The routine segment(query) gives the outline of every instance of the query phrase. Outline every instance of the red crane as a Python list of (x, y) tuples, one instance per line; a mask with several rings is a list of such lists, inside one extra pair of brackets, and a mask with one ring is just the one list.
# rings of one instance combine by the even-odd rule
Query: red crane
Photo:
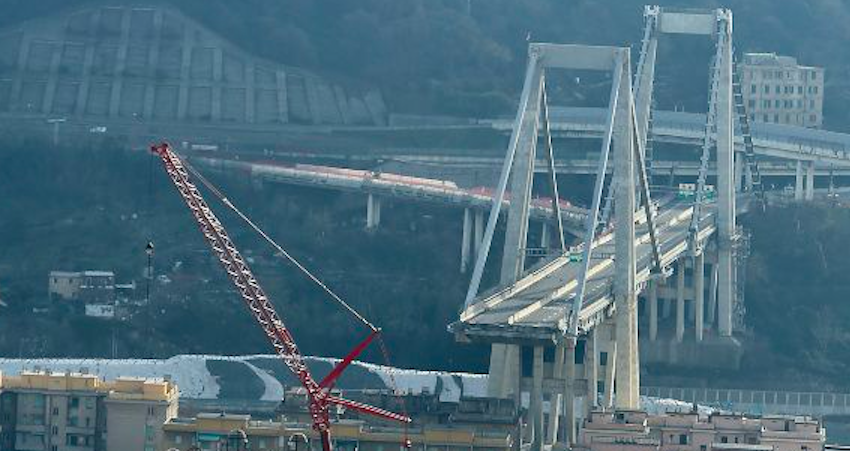
[[(192, 213), (206, 239), (238, 291), (249, 310), (271, 343), (275, 351), (285, 364), (297, 377), (307, 393), (309, 410), (313, 423), (313, 427), (320, 435), (324, 451), (331, 451), (331, 438), (329, 409), (331, 405), (338, 405), (367, 414), (403, 423), (411, 423), (410, 417), (332, 395), (331, 390), (337, 379), (359, 354), (363, 351), (381, 331), (364, 320), (371, 333), (359, 344), (319, 382), (313, 378), (290, 332), (280, 318), (247, 264), (231, 240), (223, 226), (208, 206), (197, 187), (190, 180), (189, 173), (179, 157), (167, 143), (151, 146), (152, 152), (159, 156), (170, 178)], [(409, 443), (405, 438), (405, 445), (409, 447)]]

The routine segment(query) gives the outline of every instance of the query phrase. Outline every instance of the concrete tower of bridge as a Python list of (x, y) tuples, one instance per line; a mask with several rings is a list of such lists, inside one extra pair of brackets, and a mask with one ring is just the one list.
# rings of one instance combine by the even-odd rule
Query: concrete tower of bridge
[[(731, 338), (734, 285), (733, 244), (735, 240), (734, 131), (732, 69), (732, 18), (730, 10), (693, 11), (649, 7), (646, 11), (647, 25), (633, 91), (629, 49), (573, 45), (531, 44), (525, 82), (495, 197), (460, 320), (449, 327), (462, 340), (476, 340), (491, 343), (489, 395), (513, 399), (518, 407), (528, 393), (528, 430), (518, 436), (536, 451), (559, 442), (570, 446), (576, 439), (576, 398), (584, 398), (585, 413), (595, 408), (600, 400), (604, 408), (639, 409), (640, 370), (639, 365), (637, 295), (647, 287), (651, 337), (657, 334), (659, 284), (677, 268), (677, 336), (681, 341), (685, 328), (685, 268), (690, 261), (696, 292), (692, 298), (701, 311), (694, 314), (697, 341), (702, 339), (705, 248), (715, 250), (711, 289), (717, 291), (717, 318), (720, 336)], [(549, 133), (545, 82), (547, 69), (599, 70), (613, 72), (612, 87), (584, 243), (578, 250), (562, 248), (562, 254), (527, 268), (529, 212), (539, 130)], [(694, 203), (676, 201), (659, 207), (651, 201), (646, 166), (646, 151), (658, 35), (684, 33), (710, 36), (716, 42), (697, 195)], [(479, 288), (505, 194), (510, 184), (511, 197), (500, 271), (500, 288), (479, 295)], [(614, 153), (614, 175), (607, 191), (614, 205), (613, 231), (600, 210), (610, 154)], [(710, 203), (704, 197), (709, 158), (713, 150), (715, 160), (717, 201)], [(554, 156), (549, 146), (547, 158), (554, 179)], [(548, 399), (548, 413), (543, 407)]]
[[(722, 337), (732, 337), (732, 325), (735, 277), (733, 245), (736, 232), (735, 199), (736, 175), (733, 104), (733, 67), (732, 12), (727, 9), (705, 10), (685, 10), (647, 6), (645, 10), (645, 29), (636, 78), (636, 95), (639, 136), (645, 141), (649, 131), (657, 48), (660, 35), (697, 35), (711, 37), (715, 44), (715, 53), (713, 57), (702, 161), (699, 173), (699, 191), (705, 188), (710, 151), (714, 150), (716, 164), (717, 222), (718, 231), (715, 262), (718, 334)], [(699, 310), (694, 327), (697, 341), (701, 341), (703, 334), (703, 291), (694, 292), (694, 311)], [(704, 264), (703, 249), (693, 245), (693, 279), (702, 287)], [(677, 301), (677, 341), (681, 342), (684, 328), (684, 299), (680, 292)], [(651, 330), (657, 330), (655, 312), (650, 312)], [(696, 232), (699, 214), (692, 216), (692, 234)], [(700, 193), (695, 208), (701, 209)], [(739, 155), (738, 168), (742, 166), (742, 155)], [(684, 274), (684, 264), (679, 268)], [(711, 317), (715, 313), (712, 304)]]
[[(509, 185), (511, 195), (500, 273), (500, 285), (515, 288), (527, 273), (529, 210), (539, 130), (547, 130), (547, 104), (545, 100), (545, 82), (547, 69), (571, 69), (613, 72), (607, 131), (603, 143), (592, 208), (588, 214), (587, 241), (594, 242), (602, 225), (600, 207), (610, 153), (614, 154), (615, 217), (617, 239), (615, 249), (614, 305), (589, 320), (579, 315), (583, 298), (591, 293), (589, 278), (593, 275), (589, 265), (583, 265), (578, 284), (578, 294), (568, 296), (555, 294), (545, 301), (517, 311), (507, 319), (508, 329), (477, 336), (492, 343), (489, 388), (490, 396), (514, 399), (518, 406), (525, 391), (529, 394), (528, 433), (522, 436), (536, 450), (556, 442), (576, 443), (576, 394), (586, 399), (586, 410), (596, 406), (600, 353), (605, 357), (604, 401), (625, 408), (639, 408), (639, 375), (637, 339), (637, 297), (635, 251), (636, 176), (643, 170), (638, 149), (643, 147), (637, 138), (629, 53), (626, 48), (544, 44), (531, 44), (523, 92), (503, 168), (466, 299), (463, 318), (487, 308), (488, 302), (481, 302), (477, 296), (504, 197)], [(510, 325), (515, 324), (556, 302), (564, 305), (554, 311), (558, 325), (554, 333), (541, 336), (534, 327), (511, 330)], [(595, 328), (606, 317), (610, 318), (604, 332), (597, 334)], [(523, 360), (531, 360), (530, 378), (523, 374)], [(554, 157), (549, 146), (547, 159), (554, 179)], [(590, 262), (592, 246), (587, 246), (581, 261)], [(559, 259), (569, 258), (569, 251), (562, 246)], [(563, 226), (559, 224), (556, 233), (563, 244)], [(550, 405), (547, 422), (543, 406), (547, 399)], [(577, 374), (578, 364), (583, 366), (584, 378)], [(551, 354), (546, 349), (554, 350), (551, 362), (543, 356)], [(555, 217), (559, 217), (557, 202), (553, 204)], [(644, 185), (644, 199), (648, 199), (648, 186)], [(615, 378), (619, 393), (613, 397)], [(579, 340), (582, 350), (577, 355)]]

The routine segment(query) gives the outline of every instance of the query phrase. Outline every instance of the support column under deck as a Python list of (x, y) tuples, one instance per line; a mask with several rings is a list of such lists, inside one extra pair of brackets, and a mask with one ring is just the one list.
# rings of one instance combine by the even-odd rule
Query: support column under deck
[(474, 219), (474, 253), (477, 259), (482, 244), (484, 232), (484, 212), (481, 210), (475, 210)]
[(814, 162), (808, 162), (806, 169), (806, 181), (805, 200), (810, 201), (814, 200), (814, 187), (815, 171), (815, 167)]
[(544, 359), (542, 346), (534, 346), (533, 351), (532, 382), (532, 390), (530, 399), (529, 416), (529, 422), (531, 423), (533, 438), (531, 445), (531, 451), (542, 451), (542, 447), (544, 439), (543, 422), (543, 383)]
[(575, 379), (576, 375), (575, 354), (575, 348), (570, 346), (565, 347), (564, 366), (565, 364), (564, 373), (564, 399), (564, 413), (565, 429), (566, 433), (564, 439), (568, 448), (576, 443), (576, 426), (575, 403)]
[(718, 265), (715, 263), (711, 265), (711, 270), (709, 282), (709, 294), (707, 320), (709, 324), (714, 325), (716, 321), (717, 303), (718, 275)]
[(704, 272), (705, 260), (704, 253), (700, 252), (695, 258), (693, 271), (694, 291), (695, 329), (695, 338), (697, 342), (703, 341), (704, 327)]
[(608, 348), (606, 362), (603, 401), (602, 406), (607, 409), (612, 409), (614, 406), (614, 395), (615, 377), (617, 362), (616, 356), (617, 352), (616, 328), (608, 325), (607, 330), (610, 344)]
[[(548, 424), (546, 432), (546, 437), (545, 446), (550, 447), (556, 443), (558, 438), (559, 422), (563, 403), (566, 398), (565, 393), (563, 395), (559, 390), (554, 392), (550, 392), (549, 407)], [(564, 363), (566, 348), (563, 344), (555, 347), (555, 358), (552, 377), (557, 381), (563, 379), (566, 369)]]
[(367, 230), (375, 230), (380, 225), (381, 213), (381, 203), (380, 198), (370, 193), (367, 198), (367, 221), (366, 226)]
[(466, 273), (470, 262), (471, 245), (472, 237), (472, 218), (470, 208), (465, 208), (464, 210), (462, 230), (461, 255), (460, 273)]
[(658, 328), (658, 298), (657, 296), (658, 292), (657, 281), (651, 279), (648, 284), (648, 309), (647, 309), (649, 317), (649, 337), (651, 341), (656, 341)]
[(797, 202), (803, 200), (804, 194), (803, 190), (804, 184), (804, 176), (803, 163), (800, 159), (796, 163), (795, 182), (795, 186), (794, 197)]
[(677, 266), (676, 309), (676, 327), (675, 332), (676, 341), (680, 343), (683, 341), (684, 333), (685, 309), (685, 259), (681, 259), (677, 261)]
[(551, 232), (549, 224), (544, 220), (541, 224), (541, 239), (540, 246), (544, 251), (549, 249), (551, 244)]
[(596, 328), (592, 328), (587, 334), (585, 352), (585, 376), (587, 383), (587, 388), (586, 417), (590, 419), (590, 413), (597, 407), (598, 391), (598, 353), (596, 339)]

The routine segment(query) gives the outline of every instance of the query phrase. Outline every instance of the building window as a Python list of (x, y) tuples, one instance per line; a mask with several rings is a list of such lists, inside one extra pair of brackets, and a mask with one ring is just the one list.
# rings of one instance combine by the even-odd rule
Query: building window
[(781, 93), (781, 87), (780, 85), (776, 85), (775, 88), (775, 94), (777, 94), (777, 95)]
[(728, 443), (728, 437), (726, 436), (721, 436), (721, 443)]
[(770, 92), (770, 86), (766, 84), (764, 87), (764, 92), (765, 94), (769, 94)]
[(779, 114), (774, 114), (774, 122), (779, 123), (780, 119), (779, 118)]
[(182, 442), (182, 436), (180, 435), (175, 435), (174, 440), (174, 444), (181, 444)]
[(90, 410), (94, 408), (95, 404), (95, 399), (92, 397), (89, 397), (85, 398), (85, 408)]
[(814, 94), (818, 94), (818, 86), (814, 86), (813, 88), (813, 92)]
[(816, 71), (812, 71), (811, 74), (811, 78), (812, 80), (816, 80), (817, 78), (817, 73)]
[(801, 95), (803, 94), (803, 86), (801, 85), (800, 84), (797, 88), (797, 93)]
[(763, 121), (765, 122), (769, 122), (769, 115), (765, 114), (763, 116)]
[(754, 84), (752, 84), (751, 87), (751, 94), (756, 94), (757, 92), (757, 86)]
[(781, 79), (783, 75), (783, 72), (781, 71), (776, 71), (776, 77), (777, 79)]
[(51, 432), (54, 436), (58, 435), (58, 427), (56, 426), (52, 426)]
[(756, 101), (754, 99), (750, 99), (748, 102), (749, 109), (750, 108), (755, 108), (756, 104)]
[(763, 100), (763, 107), (766, 108), (770, 108), (771, 104), (770, 100)]
[(59, 411), (58, 407), (54, 407), (52, 410), (52, 414), (53, 416), (57, 416), (59, 415)]
[(145, 425), (145, 440), (148, 442), (152, 442), (154, 439), (154, 431), (153, 426), (149, 425)]
[(607, 365), (608, 359), (608, 353), (605, 351), (601, 352), (600, 353), (600, 365), (605, 366)]
[(688, 443), (688, 436), (685, 434), (680, 434), (679, 437), (679, 444), (682, 445), (687, 445)]
[(780, 109), (781, 107), (781, 101), (778, 99), (776, 99), (774, 103), (776, 109)]
[(812, 100), (810, 100), (809, 105), (810, 109), (814, 109), (815, 107), (815, 102), (812, 98)]
[(707, 451), (707, 445), (700, 445), (700, 451)]

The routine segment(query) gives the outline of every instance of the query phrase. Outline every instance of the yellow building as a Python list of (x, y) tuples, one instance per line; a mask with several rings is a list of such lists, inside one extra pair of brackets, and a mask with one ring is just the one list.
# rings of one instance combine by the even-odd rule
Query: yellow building
[[(218, 451), (242, 451), (248, 449), (252, 451), (321, 451), (321, 444), (309, 425), (287, 423), (283, 421), (253, 421), (249, 415), (200, 414), (194, 418), (173, 418), (163, 426), (164, 439), (158, 450), (165, 451), (213, 450)], [(397, 451), (407, 437), (416, 451), (438, 450), (449, 451), (473, 450), (490, 451), (508, 451), (511, 447), (510, 435), (505, 432), (477, 432), (467, 428), (428, 427), (405, 430), (397, 427), (375, 427), (358, 420), (342, 420), (333, 424), (333, 435), (336, 449), (342, 451)]]
[(155, 451), (157, 443), (161, 440), (163, 423), (176, 416), (178, 405), (178, 392), (175, 385), (165, 380), (122, 378), (107, 382), (93, 375), (69, 373), (24, 372), (17, 376), (0, 376), (0, 450), (42, 451)]

